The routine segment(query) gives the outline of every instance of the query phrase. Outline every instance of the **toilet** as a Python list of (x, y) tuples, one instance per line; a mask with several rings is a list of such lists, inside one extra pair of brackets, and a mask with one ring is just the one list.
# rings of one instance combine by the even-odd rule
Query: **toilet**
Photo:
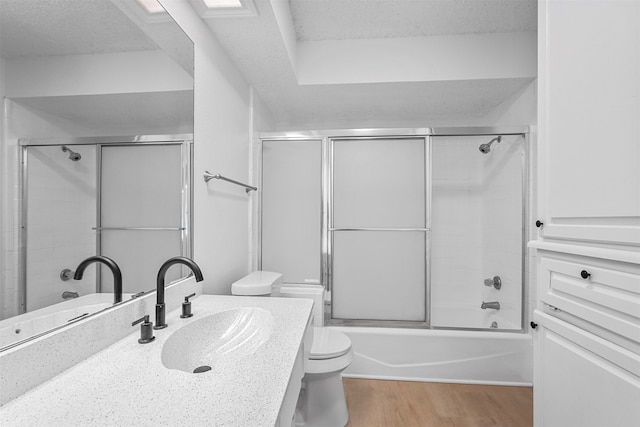
[(309, 298), (314, 301), (312, 317), (313, 337), (309, 358), (305, 366), (305, 373), (296, 410), (295, 425), (309, 427), (341, 427), (346, 425), (349, 419), (341, 376), (342, 371), (350, 365), (353, 359), (353, 352), (350, 339), (345, 335), (324, 326), (324, 286), (313, 284), (283, 284), (281, 273), (262, 271), (255, 271), (232, 284), (232, 295), (285, 297), (292, 298)]

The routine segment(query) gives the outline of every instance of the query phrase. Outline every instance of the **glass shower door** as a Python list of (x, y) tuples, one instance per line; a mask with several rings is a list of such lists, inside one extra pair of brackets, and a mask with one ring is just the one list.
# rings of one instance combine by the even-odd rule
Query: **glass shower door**
[[(24, 146), (24, 156), (23, 209), (26, 214), (24, 220), (24, 264), (25, 310), (30, 311), (63, 302), (63, 292), (77, 292), (81, 295), (95, 292), (95, 265), (89, 265), (83, 281), (64, 280), (60, 273), (65, 269), (74, 270), (79, 262), (95, 253), (96, 239), (92, 228), (95, 224), (96, 212), (96, 146), (75, 146), (47, 145), (43, 146)], [(72, 149), (74, 153), (80, 154), (80, 158), (72, 159), (63, 147)]]
[(503, 135), (499, 140), (497, 136), (432, 136), (431, 250), (430, 278), (431, 292), (431, 326), (443, 328), (521, 330), (523, 283), (523, 173), (524, 139), (523, 135)]
[[(114, 259), (121, 269), (123, 277), (123, 293), (133, 293), (155, 289), (157, 272), (163, 262), (174, 256), (187, 255), (183, 246), (188, 196), (184, 156), (188, 156), (182, 144), (106, 145), (101, 147), (101, 185), (99, 237), (100, 254)], [(103, 268), (100, 276), (102, 292), (112, 292), (112, 274)], [(173, 267), (167, 272), (166, 283), (183, 276), (181, 268)]]
[(420, 325), (427, 324), (426, 299), (426, 250), (427, 246), (426, 171), (427, 157), (426, 140), (422, 137), (335, 139), (331, 141), (331, 205), (329, 223), (331, 323), (368, 322), (402, 322)]
[(281, 273), (284, 283), (321, 283), (321, 271), (322, 179), (322, 140), (264, 140), (262, 146), (261, 214), (261, 269)]

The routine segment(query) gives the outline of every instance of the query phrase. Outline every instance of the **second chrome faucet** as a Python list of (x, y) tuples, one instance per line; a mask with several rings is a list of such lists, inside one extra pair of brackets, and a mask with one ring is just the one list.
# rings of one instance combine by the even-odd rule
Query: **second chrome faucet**
[(203, 281), (203, 275), (198, 265), (191, 259), (184, 257), (173, 257), (162, 264), (157, 276), (157, 286), (156, 293), (157, 297), (156, 310), (156, 323), (153, 329), (162, 329), (167, 327), (165, 319), (166, 311), (165, 300), (165, 277), (169, 268), (175, 264), (181, 264), (190, 268), (194, 275), (197, 282)]

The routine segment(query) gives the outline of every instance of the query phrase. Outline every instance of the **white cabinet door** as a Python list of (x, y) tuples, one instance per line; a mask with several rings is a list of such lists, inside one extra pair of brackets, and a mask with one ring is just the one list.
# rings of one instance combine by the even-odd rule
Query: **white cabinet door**
[(637, 354), (562, 321), (537, 312), (536, 319), (539, 323), (539, 329), (534, 333), (536, 370), (534, 376), (534, 426), (539, 427), (625, 427), (636, 426), (640, 420), (640, 358)]
[(545, 223), (540, 232), (542, 237), (640, 246), (640, 0), (541, 0), (539, 4), (539, 151), (540, 180), (539, 219)]

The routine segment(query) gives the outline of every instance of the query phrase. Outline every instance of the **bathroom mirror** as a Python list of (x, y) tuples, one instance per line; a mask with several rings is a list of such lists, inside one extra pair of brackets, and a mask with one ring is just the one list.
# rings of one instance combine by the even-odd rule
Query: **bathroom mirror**
[[(98, 298), (79, 310), (68, 311), (67, 303), (96, 290), (113, 293), (110, 269), (93, 266), (84, 273), (94, 280), (82, 289), (71, 286), (60, 293), (60, 284), (69, 282), (65, 269), (73, 270), (82, 260), (75, 257), (58, 262), (65, 251), (74, 251), (81, 242), (68, 234), (70, 228), (86, 226), (89, 234), (99, 235), (101, 222), (110, 216), (120, 220), (131, 204), (118, 198), (121, 188), (128, 188), (126, 181), (118, 180), (126, 175), (135, 176), (143, 169), (153, 170), (160, 158), (172, 167), (179, 182), (157, 193), (158, 197), (175, 193), (180, 209), (175, 240), (179, 240), (180, 253), (164, 246), (164, 238), (157, 239), (157, 251), (168, 256), (190, 255), (190, 244), (182, 238), (189, 233), (183, 220), (191, 214), (188, 192), (193, 126), (193, 43), (157, 2), (149, 11), (137, 0), (0, 0), (0, 97), (4, 99), (2, 151), (7, 156), (2, 162), (2, 280), (0, 286), (0, 348), (29, 337), (80, 319), (113, 305), (113, 298)], [(143, 284), (128, 284), (124, 271), (135, 251), (136, 236), (121, 236), (122, 230), (114, 230), (112, 235), (99, 237), (88, 249), (88, 254), (112, 254), (114, 245), (125, 247), (122, 256), (125, 302), (138, 292), (155, 290), (155, 275)], [(55, 289), (55, 295), (26, 301), (27, 278), (48, 275), (41, 286)], [(92, 209), (83, 213), (92, 224), (80, 224), (63, 216), (50, 221), (54, 213), (86, 209), (72, 199), (82, 193)], [(55, 260), (60, 266), (40, 274), (27, 259), (26, 246), (44, 262)], [(44, 237), (37, 243), (26, 241), (27, 211), (50, 219), (46, 224), (28, 226), (31, 236)], [(139, 228), (131, 233), (144, 233), (153, 228), (169, 228), (138, 218), (125, 218), (132, 221), (126, 228)], [(40, 326), (23, 323), (24, 315), (42, 309), (46, 318), (56, 318), (55, 324), (39, 321)], [(56, 236), (67, 236), (63, 244), (52, 242)], [(30, 188), (38, 180), (51, 187)], [(29, 202), (30, 210), (22, 209), (21, 202)], [(140, 195), (147, 194), (147, 189), (137, 188)], [(66, 187), (69, 197), (60, 197)], [(182, 273), (176, 268), (175, 279)]]

